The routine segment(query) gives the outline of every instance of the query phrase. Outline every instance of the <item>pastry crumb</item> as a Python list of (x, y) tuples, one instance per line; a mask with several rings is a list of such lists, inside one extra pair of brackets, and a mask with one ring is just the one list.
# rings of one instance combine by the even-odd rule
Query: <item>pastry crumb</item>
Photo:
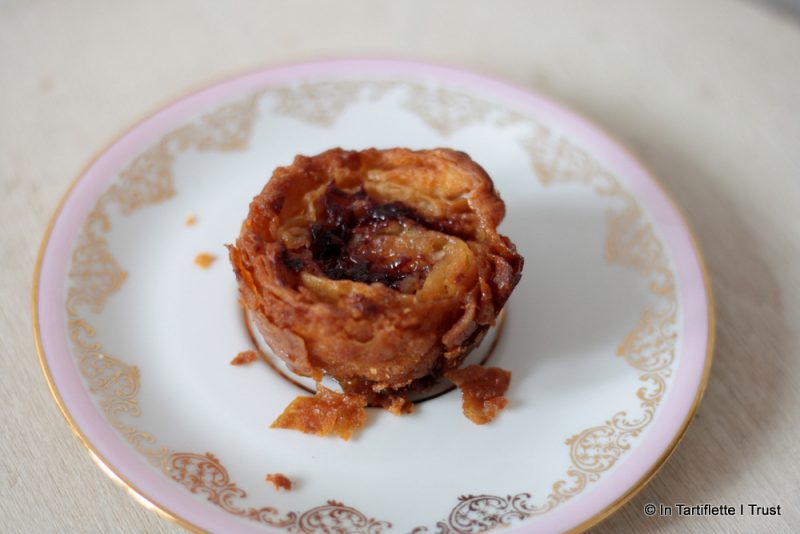
[(213, 263), (217, 258), (213, 255), (208, 253), (200, 253), (194, 258), (194, 263), (201, 268), (206, 269), (210, 268)]
[(499, 368), (489, 367), (483, 367), (479, 365), (470, 365), (463, 368), (450, 370), (445, 373), (445, 377), (452, 381), (461, 390), (463, 399), (463, 412), (466, 417), (476, 424), (480, 425), (485, 424), (493, 420), (501, 410), (505, 408), (508, 402), (504, 395), (508, 388), (511, 377), (511, 372)]
[(291, 491), (292, 487), (292, 483), (291, 479), (280, 473), (271, 473), (266, 475), (265, 481), (271, 483), (275, 487), (276, 491), (284, 490), (287, 491)]
[(252, 350), (247, 350), (239, 353), (230, 361), (230, 364), (235, 366), (244, 365), (254, 362), (257, 358), (257, 354)]
[(326, 436), (334, 434), (344, 440), (349, 440), (353, 433), (364, 425), (366, 421), (366, 412), (367, 400), (364, 396), (339, 393), (317, 384), (317, 394), (313, 397), (299, 396), (294, 399), (277, 419), (272, 423), (271, 428), (289, 429), (320, 436)]
[(197, 222), (197, 217), (192, 213), (191, 213), (186, 216), (184, 223), (187, 226), (192, 226), (196, 224)]
[(414, 412), (415, 408), (413, 402), (403, 397), (392, 397), (390, 403), (386, 406), (386, 410), (393, 414), (398, 416), (410, 414)]

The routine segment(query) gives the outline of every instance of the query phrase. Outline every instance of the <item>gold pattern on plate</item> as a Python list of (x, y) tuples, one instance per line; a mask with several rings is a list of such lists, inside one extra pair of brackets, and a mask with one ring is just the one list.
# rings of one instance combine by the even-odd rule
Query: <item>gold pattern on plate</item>
[(136, 449), (156, 465), (162, 465), (173, 451), (155, 445), (157, 438), (124, 422), (123, 416), (138, 417), (141, 413), (137, 400), (140, 379), (138, 369), (105, 352), (100, 344), (92, 341), (96, 333), (86, 317), (86, 312), (101, 313), (108, 297), (119, 289), (127, 276), (108, 249), (107, 235), (111, 230), (109, 211), (115, 207), (124, 215), (129, 215), (144, 206), (158, 203), (175, 195), (172, 165), (178, 152), (190, 149), (231, 151), (245, 149), (255, 118), (259, 93), (255, 93), (242, 100), (231, 103), (204, 115), (198, 120), (170, 132), (153, 146), (147, 149), (122, 170), (118, 179), (100, 196), (81, 227), (72, 255), (66, 302), (68, 327), (74, 354), (78, 360), (78, 367), (92, 392), (99, 397), (98, 403), (109, 421)]
[(121, 287), (127, 275), (109, 251), (105, 235), (111, 231), (109, 212), (115, 205), (122, 215), (128, 215), (145, 206), (161, 202), (175, 195), (173, 164), (178, 153), (191, 149), (202, 151), (238, 151), (246, 148), (257, 113), (257, 107), (262, 91), (203, 115), (196, 121), (171, 131), (153, 146), (147, 149), (120, 172), (120, 178), (101, 195), (82, 226), (73, 251), (66, 305), (71, 344), (81, 373), (110, 424), (140, 453), (165, 474), (194, 493), (204, 494), (209, 501), (230, 513), (294, 532), (315, 532), (321, 529), (345, 527), (344, 532), (378, 534), (392, 524), (368, 518), (354, 509), (333, 501), (302, 513), (290, 512), (281, 520), (277, 511), (270, 507), (242, 509), (233, 501), (247, 498), (247, 493), (230, 481), (226, 470), (214, 455), (180, 452), (158, 445), (155, 436), (126, 423), (124, 419), (142, 415), (136, 398), (140, 387), (140, 376), (138, 368), (104, 352), (102, 346), (91, 339), (97, 334), (86, 318), (86, 312), (101, 313), (108, 297)]
[[(631, 448), (631, 441), (651, 423), (666, 392), (678, 336), (676, 331), (678, 302), (674, 276), (662, 243), (634, 196), (622, 187), (618, 180), (584, 150), (565, 138), (559, 138), (547, 128), (531, 120), (529, 136), (521, 141), (530, 156), (531, 164), (543, 185), (576, 184), (590, 188), (597, 195), (611, 199), (617, 206), (608, 214), (608, 233), (605, 245), (605, 258), (608, 263), (637, 271), (648, 283), (648, 289), (660, 304), (643, 309), (636, 326), (627, 334), (617, 350), (617, 354), (639, 373), (639, 380), (645, 384), (636, 391), (642, 412), (634, 415), (620, 410), (603, 423), (583, 430), (567, 439), (571, 463), (564, 478), (554, 482), (544, 502), (536, 504), (529, 503), (530, 494), (519, 494), (515, 498), (486, 495), (465, 499), (453, 508), (447, 521), (437, 522), (437, 534), (461, 532), (482, 532), (496, 526), (546, 513), (579, 494), (591, 483), (599, 480), (602, 473), (612, 468), (623, 454)], [(496, 515), (501, 510), (511, 507), (507, 515)], [(510, 502), (523, 502), (524, 506), (511, 506)], [(427, 527), (417, 527), (416, 532), (425, 532)]]
[[(531, 495), (527, 493), (521, 493), (516, 495), (503, 497), (492, 495), (467, 495), (458, 497), (459, 503), (451, 511), (446, 521), (437, 522), (437, 534), (475, 534), (485, 532), (497, 527), (506, 527), (511, 525), (515, 522), (529, 517), (534, 509), (530, 503)], [(420, 534), (427, 531), (427, 527), (415, 527), (410, 534)]]
[(358, 511), (339, 502), (331, 500), (325, 504), (308, 510), (301, 514), (290, 512), (283, 515), (274, 507), (250, 508), (242, 508), (236, 504), (235, 500), (246, 498), (247, 493), (230, 480), (227, 471), (215, 456), (209, 453), (202, 455), (190, 453), (176, 453), (171, 455), (167, 466), (167, 470), (172, 479), (187, 487), (191, 492), (205, 495), (209, 501), (232, 514), (250, 519), (277, 528), (283, 528), (289, 531), (306, 533), (331, 532), (367, 534), (379, 534), (385, 529), (391, 528), (391, 523), (370, 518)]
[(277, 114), (301, 119), (309, 123), (325, 127), (332, 126), (341, 113), (352, 103), (358, 99), (360, 84), (356, 82), (322, 82), (311, 84), (302, 84), (295, 86), (279, 87), (272, 90), (276, 103), (274, 110)]
[[(608, 263), (635, 270), (648, 281), (650, 293), (659, 299), (660, 305), (646, 308), (618, 348), (617, 354), (636, 370), (643, 385), (634, 393), (640, 402), (641, 414), (616, 413), (603, 423), (580, 431), (566, 440), (571, 463), (563, 479), (554, 482), (546, 499), (537, 505), (527, 493), (503, 497), (493, 495), (461, 496), (446, 520), (437, 522), (438, 533), (463, 532), (476, 533), (547, 512), (578, 494), (612, 467), (651, 421), (666, 392), (675, 353), (678, 302), (674, 277), (662, 244), (635, 198), (584, 150), (522, 114), (459, 92), (416, 83), (385, 81), (326, 81), (263, 89), (202, 116), (199, 120), (175, 129), (134, 159), (120, 174), (119, 179), (101, 196), (83, 224), (72, 253), (66, 307), (73, 350), (82, 374), (110, 423), (142, 454), (168, 476), (227, 512), (291, 531), (308, 532), (335, 527), (337, 532), (367, 532), (377, 534), (392, 524), (372, 519), (334, 500), (303, 513), (289, 512), (283, 515), (271, 507), (243, 508), (235, 502), (248, 494), (229, 479), (227, 471), (215, 456), (173, 451), (157, 444), (155, 437), (124, 422), (123, 418), (138, 417), (141, 412), (136, 399), (140, 378), (137, 368), (103, 352), (101, 345), (92, 341), (95, 334), (84, 313), (101, 313), (106, 299), (122, 285), (127, 275), (108, 250), (106, 235), (111, 231), (108, 210), (114, 206), (125, 216), (146, 205), (155, 204), (175, 195), (173, 165), (178, 154), (189, 149), (231, 151), (246, 149), (261, 97), (270, 95), (274, 112), (321, 127), (330, 127), (352, 103), (378, 100), (390, 92), (405, 90), (404, 108), (444, 137), (472, 124), (491, 123), (498, 127), (523, 124), (531, 133), (520, 142), (530, 155), (532, 165), (544, 186), (564, 183), (581, 184), (618, 205), (609, 215), (605, 253)], [(417, 527), (414, 532), (425, 532), (428, 527)]]
[(484, 123), (494, 114), (493, 120), (496, 125), (503, 126), (523, 120), (523, 116), (516, 112), (495, 106), (466, 94), (442, 87), (433, 87), (420, 83), (393, 81), (326, 81), (322, 82), (306, 82), (292, 86), (276, 87), (265, 90), (275, 101), (273, 110), (276, 114), (293, 118), (312, 125), (328, 128), (333, 126), (338, 118), (353, 104), (378, 101), (391, 92), (402, 93), (401, 106), (417, 117), (430, 128), (445, 137), (471, 125)]
[(434, 88), (419, 84), (409, 84), (407, 99), (405, 103), (406, 109), (415, 114), (429, 126), (443, 136), (448, 136), (456, 131), (484, 121), (491, 109), (489, 104), (463, 93), (440, 87)]

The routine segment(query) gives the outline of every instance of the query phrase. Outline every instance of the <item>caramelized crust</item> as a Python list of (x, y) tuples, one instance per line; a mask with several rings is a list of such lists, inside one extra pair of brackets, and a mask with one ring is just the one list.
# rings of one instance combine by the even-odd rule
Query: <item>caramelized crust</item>
[[(495, 231), (506, 210), (486, 172), (463, 153), (445, 149), (414, 151), (405, 149), (350, 151), (333, 149), (314, 157), (297, 156), (291, 166), (278, 168), (261, 193), (254, 199), (235, 245), (228, 247), (243, 303), (270, 347), (299, 375), (318, 377), (324, 372), (338, 381), (346, 392), (358, 393), (389, 407), (395, 398), (432, 384), (447, 370), (457, 367), (490, 327), (521, 277), (523, 260), (509, 240)], [(393, 410), (407, 412), (398, 401)]]
[(402, 397), (392, 397), (387, 404), (383, 406), (386, 410), (395, 415), (407, 415), (413, 413), (415, 409), (413, 403), (407, 399)]
[(270, 483), (274, 486), (277, 491), (283, 490), (287, 491), (291, 491), (292, 487), (292, 483), (291, 479), (280, 473), (271, 473), (266, 475), (265, 481)]
[(299, 396), (295, 398), (278, 418), (272, 423), (271, 428), (289, 429), (322, 436), (334, 434), (345, 440), (349, 440), (353, 433), (365, 424), (367, 400), (363, 396), (341, 394), (328, 389), (318, 383), (316, 396), (312, 397)]
[(239, 353), (231, 360), (230, 364), (236, 366), (245, 365), (256, 361), (258, 357), (256, 353), (252, 350), (247, 350)]
[(205, 253), (200, 253), (195, 257), (194, 262), (197, 266), (203, 269), (207, 269), (210, 268), (216, 259), (216, 256), (203, 252)]
[(462, 390), (463, 402), (463, 412), (465, 416), (478, 425), (486, 424), (495, 418), (499, 411), (506, 407), (508, 402), (504, 395), (508, 388), (511, 377), (511, 372), (497, 368), (489, 368), (476, 365), (472, 365), (459, 369), (451, 369), (444, 375)]

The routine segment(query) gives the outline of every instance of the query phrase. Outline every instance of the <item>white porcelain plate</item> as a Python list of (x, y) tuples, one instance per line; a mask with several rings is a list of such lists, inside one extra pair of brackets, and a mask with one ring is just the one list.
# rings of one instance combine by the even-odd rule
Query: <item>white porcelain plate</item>
[[(701, 261), (685, 222), (652, 177), (615, 142), (573, 113), (527, 91), (448, 68), (406, 62), (347, 60), (283, 67), (242, 76), (186, 97), (138, 124), (92, 163), (66, 197), (45, 239), (35, 283), (35, 326), (41, 361), (53, 393), (69, 422), (108, 471), (155, 508), (189, 528), (220, 532), (480, 532), (501, 526), (546, 532), (588, 527), (608, 515), (642, 487), (676, 445), (697, 406), (708, 375), (712, 350), (712, 304)], [(238, 305), (236, 283), (223, 246), (235, 239), (251, 198), (259, 192), (277, 166), (289, 164), (296, 154), (312, 155), (336, 146), (352, 149), (372, 147), (453, 148), (466, 152), (490, 173), (508, 209), (500, 230), (514, 241), (526, 259), (523, 278), (506, 307), (506, 322), (488, 363), (513, 371), (508, 407), (493, 423), (478, 427), (463, 417), (457, 390), (419, 404), (416, 414), (400, 417), (370, 408), (367, 426), (348, 442), (268, 427), (300, 390), (263, 362), (235, 368), (228, 361), (251, 345)], [(294, 480), (294, 490), (279, 493), (263, 479), (276, 471)], [(200, 252), (217, 257), (207, 270), (193, 263)]]

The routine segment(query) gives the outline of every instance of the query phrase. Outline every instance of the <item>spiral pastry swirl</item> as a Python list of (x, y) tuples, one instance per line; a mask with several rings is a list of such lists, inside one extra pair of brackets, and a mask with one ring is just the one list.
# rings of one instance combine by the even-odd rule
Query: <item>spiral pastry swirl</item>
[(485, 335), (520, 279), (523, 260), (510, 240), (495, 231), (505, 214), (505, 207), (486, 172), (462, 152), (445, 149), (415, 151), (397, 148), (386, 150), (347, 151), (335, 148), (313, 157), (297, 156), (291, 166), (278, 168), (260, 194), (254, 198), (235, 244), (229, 247), (230, 257), (238, 281), (241, 300), (267, 343), (295, 373), (320, 379), (324, 373), (337, 380), (346, 393), (393, 398), (430, 386), (448, 370), (456, 368)]

